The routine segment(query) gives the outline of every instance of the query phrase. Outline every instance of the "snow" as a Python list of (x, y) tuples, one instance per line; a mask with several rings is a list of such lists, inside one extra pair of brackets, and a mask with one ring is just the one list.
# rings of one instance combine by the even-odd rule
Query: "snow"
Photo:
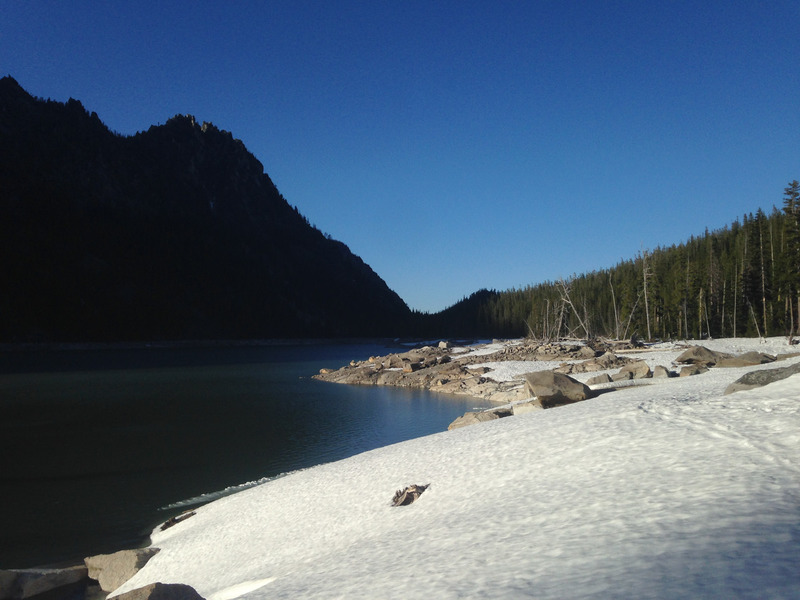
[[(189, 584), (208, 600), (243, 598), (396, 598), (414, 596), (441, 598), (610, 598), (779, 598), (800, 597), (800, 375), (764, 387), (723, 396), (723, 389), (748, 369), (712, 369), (709, 373), (615, 391), (581, 403), (484, 423), (401, 443), (275, 479), (195, 509), (198, 514), (151, 538), (161, 551), (115, 595), (156, 581)], [(411, 484), (431, 484), (415, 503), (405, 507), (390, 507), (394, 491)], [(752, 349), (752, 343), (733, 340), (705, 344), (713, 349), (739, 352)], [(663, 363), (677, 350), (665, 348), (641, 356)], [(761, 351), (788, 352), (785, 340), (760, 346)], [(780, 362), (785, 367), (800, 357)]]

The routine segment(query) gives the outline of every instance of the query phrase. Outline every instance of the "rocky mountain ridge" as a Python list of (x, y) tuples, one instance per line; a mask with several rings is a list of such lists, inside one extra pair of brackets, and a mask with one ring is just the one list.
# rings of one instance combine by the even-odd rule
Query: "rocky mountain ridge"
[(11, 76), (0, 79), (0, 300), (0, 342), (52, 342), (358, 336), (394, 335), (411, 317), (407, 306), (370, 267), (341, 243), (322, 234), (282, 196), (257, 159), (230, 133), (183, 115), (129, 137), (113, 133), (76, 99), (63, 103), (31, 97)]

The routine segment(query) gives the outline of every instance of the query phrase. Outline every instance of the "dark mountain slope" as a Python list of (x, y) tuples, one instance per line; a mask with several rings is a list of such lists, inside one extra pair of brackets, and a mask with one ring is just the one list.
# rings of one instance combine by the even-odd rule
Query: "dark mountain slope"
[(406, 305), (366, 264), (341, 243), (327, 238), (285, 201), (256, 159), (229, 133), (182, 116), (131, 137), (117, 136), (76, 100), (60, 103), (32, 98), (10, 76), (0, 80), (0, 341), (82, 341), (394, 335), (405, 327), (411, 315)]

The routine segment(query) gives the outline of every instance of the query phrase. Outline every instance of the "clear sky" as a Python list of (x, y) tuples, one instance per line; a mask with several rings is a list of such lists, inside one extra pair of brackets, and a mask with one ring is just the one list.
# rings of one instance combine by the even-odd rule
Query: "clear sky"
[(436, 312), (481, 288), (507, 289), (611, 266), (643, 249), (675, 243), (727, 224), (747, 212), (780, 206), (785, 185), (800, 176), (800, 6), (796, 0), (650, 1), (320, 1), (68, 2), (0, 0), (0, 76), (10, 74), (33, 95), (61, 101), (76, 97), (117, 133), (132, 134), (183, 113), (233, 132), (261, 162), (283, 195), (322, 231), (342, 241), (367, 262), (412, 308)]

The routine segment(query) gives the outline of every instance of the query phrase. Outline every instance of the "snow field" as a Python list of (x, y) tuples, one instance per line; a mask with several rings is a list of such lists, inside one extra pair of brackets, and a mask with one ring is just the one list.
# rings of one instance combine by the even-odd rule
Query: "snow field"
[[(758, 389), (720, 396), (741, 369), (713, 369), (706, 374), (604, 394), (586, 402), (490, 422), (405, 442), (289, 475), (200, 507), (195, 516), (153, 536), (153, 545), (162, 549), (119, 593), (156, 581), (190, 584), (209, 600), (240, 598), (397, 598), (420, 595), (435, 598), (654, 598), (687, 597), (787, 598), (800, 596), (800, 375)], [(431, 485), (412, 506), (390, 507), (393, 491), (412, 483)]]

